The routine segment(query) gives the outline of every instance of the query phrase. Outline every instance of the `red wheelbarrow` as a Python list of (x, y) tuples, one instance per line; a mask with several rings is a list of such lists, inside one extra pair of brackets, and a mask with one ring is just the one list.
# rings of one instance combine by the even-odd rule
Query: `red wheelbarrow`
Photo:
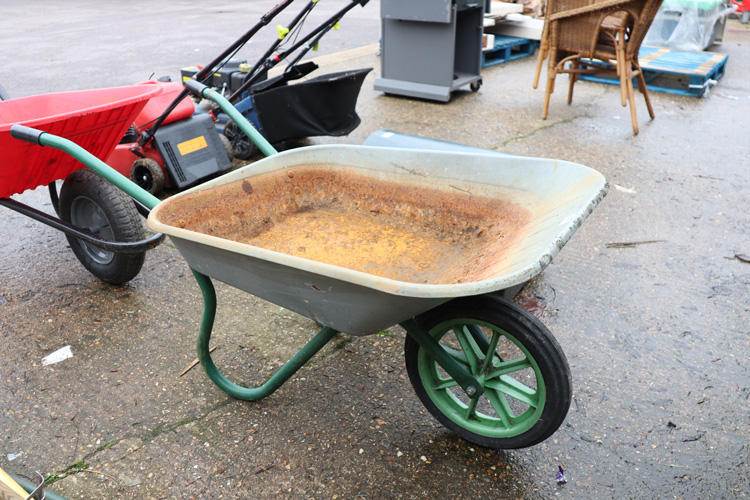
[[(139, 215), (148, 216), (147, 208), (131, 198), (69, 156), (50, 148), (36, 148), (12, 139), (9, 131), (12, 124), (24, 124), (74, 141), (98, 158), (108, 158), (134, 120), (152, 97), (161, 93), (162, 87), (152, 84), (47, 94), (0, 101), (0, 205), (4, 206), (64, 232), (74, 253), (86, 269), (102, 281), (113, 284), (122, 284), (136, 277), (143, 265), (146, 251), (158, 245), (164, 239), (162, 234), (147, 236)], [(40, 211), (10, 198), (11, 196), (47, 184), (57, 217)], [(64, 180), (59, 195), (56, 184), (57, 180)], [(8, 97), (3, 91), (0, 97)]]

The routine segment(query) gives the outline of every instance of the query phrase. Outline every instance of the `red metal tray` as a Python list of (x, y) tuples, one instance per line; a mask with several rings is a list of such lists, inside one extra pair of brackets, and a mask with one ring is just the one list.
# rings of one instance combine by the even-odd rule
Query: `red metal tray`
[(108, 157), (122, 138), (134, 119), (150, 99), (163, 91), (160, 86), (152, 84), (141, 84), (131, 86), (47, 94), (0, 101), (0, 199), (61, 179), (84, 166), (69, 156), (54, 149), (35, 146), (12, 138), (9, 131), (12, 125), (21, 124), (51, 133), (71, 140), (102, 160)]

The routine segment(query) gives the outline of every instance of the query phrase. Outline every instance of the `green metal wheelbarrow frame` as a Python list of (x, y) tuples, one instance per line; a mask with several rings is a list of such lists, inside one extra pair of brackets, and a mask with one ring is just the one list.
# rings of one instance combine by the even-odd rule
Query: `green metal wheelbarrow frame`
[[(211, 357), (209, 347), (217, 306), (216, 293), (211, 278), (191, 268), (202, 292), (204, 307), (197, 343), (198, 358), (210, 380), (222, 390), (234, 398), (251, 401), (259, 400), (273, 393), (280, 387), (338, 334), (338, 330), (325, 326), (266, 382), (255, 388), (242, 387), (226, 378), (216, 366)], [(65, 152), (151, 210), (155, 208), (161, 201), (116, 171), (87, 151), (71, 141), (55, 135), (20, 125), (14, 125), (11, 129), (11, 134), (14, 138), (42, 146), (46, 146)], [(470, 398), (477, 399), (484, 391), (480, 382), (463, 367), (412, 318), (400, 324), (413, 339), (434, 358), (438, 365), (448, 373)], [(267, 156), (278, 153), (275, 148), (220, 94), (194, 80), (190, 80), (184, 85), (194, 94), (215, 102), (259, 148)]]

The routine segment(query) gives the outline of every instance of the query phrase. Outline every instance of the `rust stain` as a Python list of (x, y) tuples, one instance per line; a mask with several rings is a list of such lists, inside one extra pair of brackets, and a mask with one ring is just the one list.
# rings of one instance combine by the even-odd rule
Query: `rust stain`
[(529, 312), (536, 317), (541, 319), (545, 310), (547, 305), (544, 300), (536, 297), (522, 297), (517, 303)]
[(508, 201), (470, 194), (446, 187), (441, 189), (374, 178), (347, 170), (330, 170), (314, 166), (298, 166), (293, 170), (278, 171), (254, 177), (252, 186), (245, 180), (175, 199), (160, 212), (161, 222), (201, 233), (400, 281), (424, 284), (455, 284), (482, 280), (494, 276), (493, 271), (508, 255), (527, 229), (531, 216), (530, 210)]

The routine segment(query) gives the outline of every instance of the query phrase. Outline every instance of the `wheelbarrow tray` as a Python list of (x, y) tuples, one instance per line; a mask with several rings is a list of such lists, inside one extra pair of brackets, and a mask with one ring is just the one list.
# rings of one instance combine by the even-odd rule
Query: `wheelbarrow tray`
[(355, 335), (371, 334), (415, 316), (453, 298), (495, 292), (526, 281), (544, 269), (606, 193), (607, 183), (601, 174), (585, 166), (557, 160), (453, 152), (334, 145), (306, 147), (279, 153), (167, 199), (150, 212), (150, 228), (168, 235), (193, 269), (343, 332)]
[(44, 94), (0, 101), (0, 199), (62, 179), (84, 166), (70, 156), (51, 148), (38, 148), (31, 144), (13, 139), (9, 132), (12, 125), (20, 124), (50, 133), (71, 140), (98, 158), (103, 159), (109, 156), (137, 115), (152, 97), (161, 92), (161, 87), (152, 84)]

